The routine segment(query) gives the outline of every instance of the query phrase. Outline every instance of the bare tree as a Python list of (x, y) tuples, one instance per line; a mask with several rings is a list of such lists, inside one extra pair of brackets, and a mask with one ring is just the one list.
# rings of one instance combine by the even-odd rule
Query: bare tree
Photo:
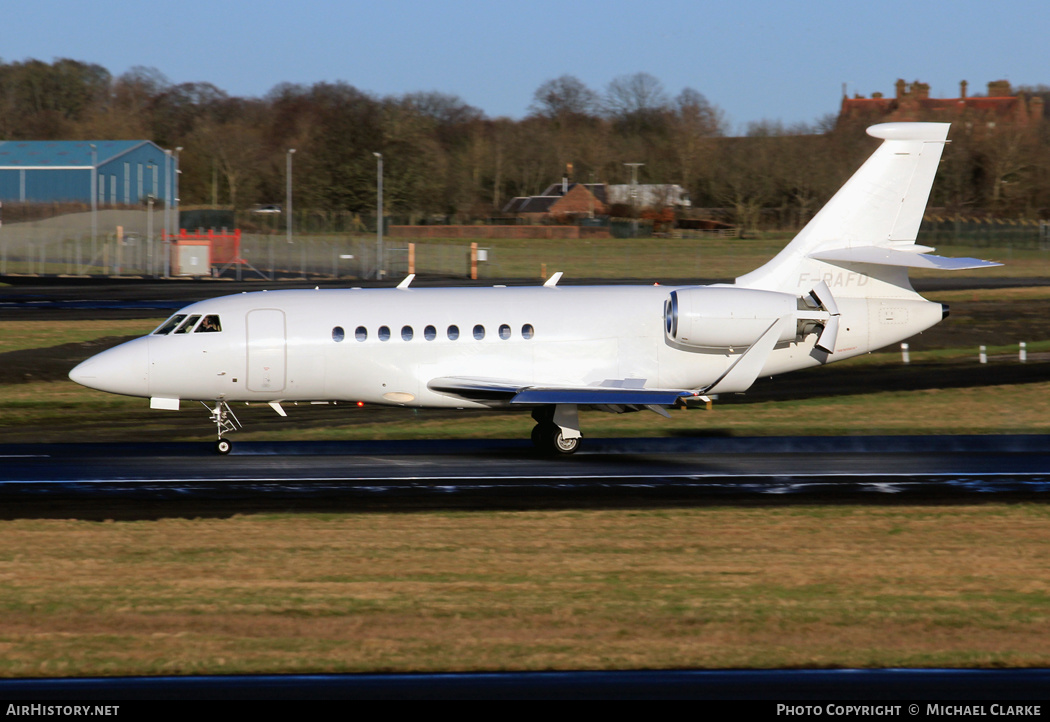
[(650, 115), (665, 109), (669, 106), (668, 96), (661, 82), (649, 73), (640, 72), (630, 75), (619, 76), (609, 83), (604, 100), (606, 111), (611, 117), (622, 120), (628, 120), (634, 117)]
[(533, 114), (555, 120), (563, 120), (576, 116), (582, 117), (594, 115), (599, 107), (599, 99), (597, 94), (577, 78), (571, 75), (563, 75), (558, 78), (546, 81), (535, 92), (529, 109)]
[(685, 88), (675, 99), (670, 121), (671, 135), (671, 146), (675, 155), (678, 178), (681, 183), (692, 191), (696, 186), (705, 155), (711, 155), (711, 138), (723, 135), (725, 123), (722, 111), (710, 104), (700, 92), (692, 88)]

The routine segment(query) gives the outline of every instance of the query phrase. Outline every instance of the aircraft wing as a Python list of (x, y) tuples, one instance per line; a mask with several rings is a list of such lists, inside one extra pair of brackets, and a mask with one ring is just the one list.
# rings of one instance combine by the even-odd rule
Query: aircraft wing
[(679, 398), (696, 396), (696, 391), (681, 389), (655, 389), (642, 387), (643, 379), (609, 380), (598, 386), (583, 386), (579, 387), (542, 384), (495, 379), (456, 377), (443, 377), (431, 380), (427, 385), (431, 390), (477, 401), (501, 401), (512, 404), (639, 405), (652, 405), (667, 406), (674, 405)]

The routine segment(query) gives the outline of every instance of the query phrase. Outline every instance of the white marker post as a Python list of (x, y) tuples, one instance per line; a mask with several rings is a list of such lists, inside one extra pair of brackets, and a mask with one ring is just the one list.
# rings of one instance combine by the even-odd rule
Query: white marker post
[(1027, 360), (1027, 355), (1026, 342), (1020, 342), (1019, 357), (1019, 361), (1024, 364)]
[(909, 343), (901, 343), (902, 361), (905, 365), (910, 363)]
[(982, 345), (979, 348), (979, 361), (982, 365), (987, 363), (987, 357), (986, 346)]

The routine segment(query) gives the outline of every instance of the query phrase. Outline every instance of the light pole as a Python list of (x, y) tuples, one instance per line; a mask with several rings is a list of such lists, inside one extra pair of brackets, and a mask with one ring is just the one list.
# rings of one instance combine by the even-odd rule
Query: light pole
[(293, 232), (292, 227), (292, 157), (296, 150), (295, 148), (287, 150), (286, 185), (286, 221), (287, 243), (291, 245)]
[(172, 233), (171, 219), (172, 179), (172, 151), (169, 149), (164, 150), (165, 158), (164, 183), (164, 218), (163, 216), (164, 228), (163, 233), (165, 248)]
[(624, 165), (630, 167), (632, 172), (631, 189), (632, 226), (632, 237), (637, 237), (638, 228), (637, 213), (637, 168), (646, 164), (642, 163), (624, 163)]
[(89, 144), (91, 151), (91, 192), (92, 226), (92, 262), (95, 255), (96, 249), (97, 229), (98, 225), (97, 218), (98, 207), (97, 176), (97, 149), (95, 144)]
[(148, 271), (150, 276), (155, 276), (156, 265), (154, 256), (153, 229), (153, 213), (154, 197), (152, 193), (147, 196), (148, 205), (147, 216), (147, 243)]
[(181, 231), (179, 216), (179, 205), (180, 201), (179, 192), (180, 179), (181, 171), (179, 167), (179, 154), (184, 148), (179, 146), (175, 148), (174, 161), (174, 188), (173, 217), (174, 229), (177, 233)]
[(377, 268), (376, 275), (377, 279), (382, 279), (385, 273), (384, 268), (383, 225), (383, 157), (381, 153), (375, 152), (373, 154), (377, 159), (377, 248), (376, 252), (377, 256)]

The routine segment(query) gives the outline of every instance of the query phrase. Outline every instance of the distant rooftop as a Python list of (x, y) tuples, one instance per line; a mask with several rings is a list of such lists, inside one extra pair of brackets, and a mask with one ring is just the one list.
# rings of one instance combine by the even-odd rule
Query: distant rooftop
[(65, 167), (92, 167), (92, 152), (91, 145), (94, 144), (97, 150), (97, 164), (101, 165), (136, 148), (152, 142), (144, 140), (87, 140), (83, 141), (0, 141), (0, 168)]

